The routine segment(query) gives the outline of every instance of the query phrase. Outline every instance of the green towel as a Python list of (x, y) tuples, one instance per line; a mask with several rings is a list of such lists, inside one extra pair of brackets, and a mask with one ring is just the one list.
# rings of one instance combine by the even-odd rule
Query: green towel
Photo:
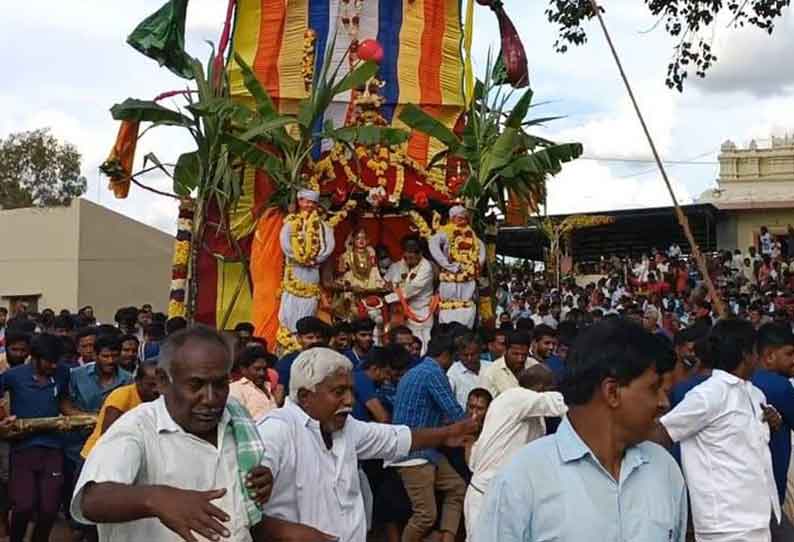
[(246, 477), (251, 469), (261, 464), (261, 460), (264, 453), (264, 446), (255, 425), (246, 408), (233, 398), (229, 398), (226, 407), (230, 414), (230, 424), (236, 444), (238, 464), (238, 471), (249, 521), (251, 526), (258, 524), (263, 518), (262, 511), (250, 496), (246, 484)]

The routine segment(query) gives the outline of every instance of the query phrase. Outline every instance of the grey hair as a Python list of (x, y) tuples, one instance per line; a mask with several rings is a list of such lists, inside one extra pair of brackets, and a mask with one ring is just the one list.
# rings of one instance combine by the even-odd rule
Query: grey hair
[(167, 337), (161, 345), (158, 357), (158, 366), (164, 373), (170, 382), (173, 361), (177, 358), (179, 352), (189, 341), (198, 341), (217, 345), (222, 347), (228, 353), (228, 370), (231, 371), (234, 360), (230, 343), (221, 333), (209, 327), (202, 325), (195, 325), (191, 327), (183, 329)]
[(299, 390), (304, 389), (310, 391), (316, 391), (316, 387), (327, 378), (337, 372), (341, 371), (350, 372), (353, 368), (353, 364), (346, 357), (331, 349), (320, 347), (314, 347), (301, 353), (293, 362), (290, 373), (290, 399), (297, 403)]

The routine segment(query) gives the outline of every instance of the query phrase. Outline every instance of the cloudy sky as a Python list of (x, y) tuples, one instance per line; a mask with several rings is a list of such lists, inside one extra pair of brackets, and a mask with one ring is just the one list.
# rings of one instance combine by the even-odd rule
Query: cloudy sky
[[(0, 91), (0, 138), (12, 132), (48, 126), (59, 137), (74, 143), (83, 155), (84, 174), (88, 179), (87, 198), (168, 232), (174, 230), (176, 211), (172, 201), (134, 189), (127, 200), (115, 201), (97, 170), (112, 145), (117, 127), (107, 108), (127, 97), (150, 98), (165, 90), (182, 87), (182, 82), (125, 44), (125, 37), (138, 21), (158, 8), (162, 0), (27, 0), (23, 2), (0, 2), (0, 53), (4, 75)], [(732, 31), (723, 24), (715, 25), (715, 51), (720, 60), (705, 81), (690, 81), (683, 95), (666, 88), (664, 80), (673, 42), (656, 23), (640, 0), (604, 0), (607, 22), (664, 159), (671, 161), (668, 169), (681, 200), (687, 202), (714, 186), (718, 171), (716, 160), (720, 143), (729, 138), (744, 146), (751, 138), (764, 139), (794, 130), (794, 64), (786, 60), (794, 45), (794, 18), (789, 14), (772, 37), (755, 30)], [(535, 116), (566, 115), (548, 127), (546, 134), (558, 140), (581, 141), (585, 147), (585, 158), (568, 165), (549, 185), (550, 213), (604, 210), (669, 204), (669, 197), (650, 159), (650, 153), (597, 25), (589, 24), (590, 42), (563, 55), (553, 52), (555, 30), (544, 20), (545, 1), (506, 0), (506, 4), (527, 49), (535, 99), (549, 103), (532, 111)], [(208, 51), (205, 40), (218, 41), (226, 0), (192, 0), (188, 18), (188, 50), (203, 59)], [(146, 136), (139, 147), (138, 158), (154, 150), (163, 161), (173, 161), (190, 143), (177, 131), (159, 130)], [(483, 70), (488, 47), (499, 48), (496, 19), (484, 9), (478, 10), (475, 46), (478, 67)], [(151, 178), (151, 185), (168, 190), (168, 179)]]

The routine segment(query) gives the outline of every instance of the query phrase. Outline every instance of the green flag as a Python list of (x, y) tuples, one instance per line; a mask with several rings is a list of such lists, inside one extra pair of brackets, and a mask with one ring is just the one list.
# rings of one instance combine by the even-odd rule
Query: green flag
[(130, 45), (143, 54), (157, 61), (161, 66), (165, 66), (176, 75), (188, 79), (193, 79), (193, 73), (190, 56), (184, 51), (184, 44), (185, 24), (188, 0), (169, 0), (159, 10), (148, 17), (137, 26), (129, 36), (127, 41)]

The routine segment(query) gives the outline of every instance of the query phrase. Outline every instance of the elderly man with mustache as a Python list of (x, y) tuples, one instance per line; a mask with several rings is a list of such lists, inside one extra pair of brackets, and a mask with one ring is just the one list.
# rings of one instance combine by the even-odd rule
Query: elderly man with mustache
[(393, 460), (407, 455), (411, 450), (437, 447), (443, 445), (460, 445), (463, 437), (476, 431), (477, 424), (470, 419), (440, 428), (412, 430), (405, 426), (361, 422), (350, 416), (353, 402), (352, 364), (347, 358), (328, 348), (314, 348), (300, 354), (291, 370), (290, 395), (284, 407), (271, 412), (258, 425), (260, 436), (267, 444), (262, 464), (271, 470), (274, 478), (273, 496), (264, 508), (265, 522), (278, 521), (268, 530), (276, 539), (354, 542), (365, 542), (367, 530), (365, 512), (358, 472), (358, 460), (376, 459)]

